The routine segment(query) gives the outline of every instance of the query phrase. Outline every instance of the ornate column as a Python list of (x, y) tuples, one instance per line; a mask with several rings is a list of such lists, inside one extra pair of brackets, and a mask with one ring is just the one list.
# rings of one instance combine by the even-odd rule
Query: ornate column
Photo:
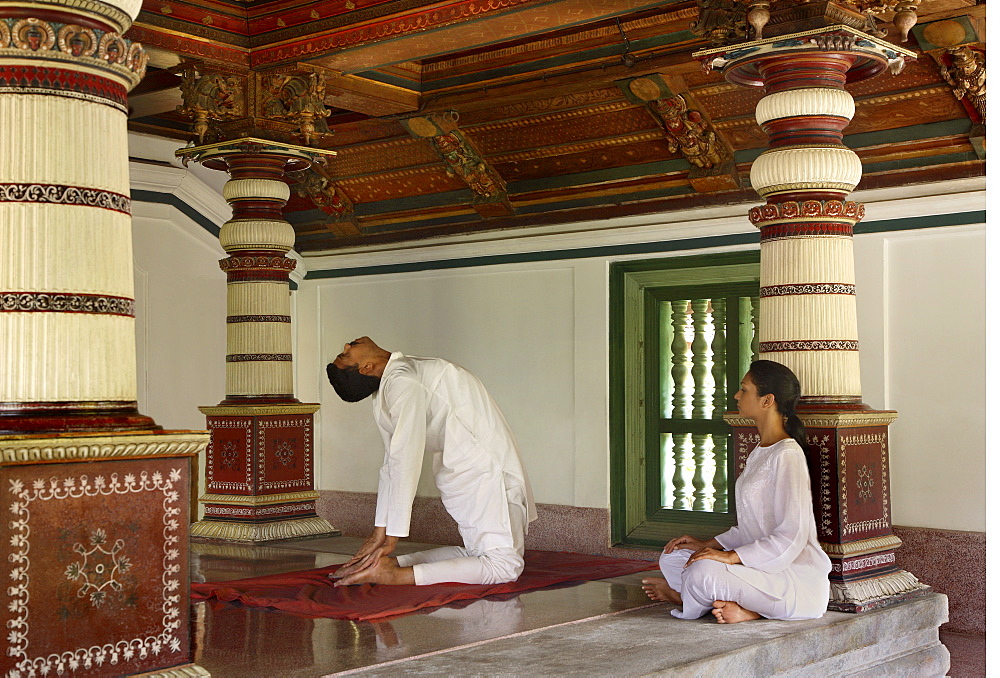
[[(925, 593), (929, 589), (896, 565), (894, 551), (901, 543), (891, 530), (888, 466), (888, 425), (897, 417), (894, 411), (875, 411), (862, 403), (853, 260), (853, 225), (865, 215), (863, 205), (845, 199), (862, 177), (860, 158), (843, 144), (843, 130), (854, 116), (854, 99), (845, 89), (846, 82), (872, 77), (891, 67), (896, 73), (913, 54), (863, 32), (867, 21), (859, 12), (831, 3), (817, 3), (795, 12), (765, 16), (754, 24), (759, 38), (765, 22), (770, 37), (694, 53), (709, 68), (720, 70), (730, 83), (763, 87), (766, 93), (756, 108), (757, 120), (769, 137), (769, 147), (751, 166), (751, 183), (767, 204), (750, 209), (750, 221), (761, 230), (761, 287), (759, 356), (788, 365), (799, 377), (804, 391), (799, 413), (807, 427), (816, 516), (821, 543), (832, 559), (830, 609), (859, 612)], [(728, 416), (735, 429), (737, 457), (745, 457), (758, 441), (751, 421)], [(815, 22), (801, 20), (810, 11)]]
[(155, 672), (163, 676), (208, 675), (191, 662), (187, 581), (190, 463), (209, 441), (203, 432), (165, 431), (137, 411), (133, 279), (125, 96), (145, 73), (146, 57), (141, 46), (122, 37), (139, 10), (139, 0), (19, 2), (0, 0), (0, 119), (5, 130), (0, 165), (0, 504), (1, 579), (0, 596), (0, 673), (12, 676), (61, 675), (88, 676)]
[(24, 3), (0, 2), (0, 117), (4, 125), (4, 151), (0, 156), (0, 332), (6, 350), (0, 351), (0, 434), (57, 431), (156, 429), (153, 420), (139, 414), (136, 405), (134, 305), (126, 117), (126, 94), (144, 76), (146, 57), (140, 45), (127, 42), (120, 36), (131, 24), (130, 12), (138, 12), (139, 3), (109, 4), (52, 3), (24, 8)]
[(313, 415), (320, 405), (301, 403), (294, 397), (289, 274), (296, 262), (285, 255), (294, 243), (294, 231), (281, 215), (290, 193), (285, 173), (307, 169), (314, 159), (334, 152), (251, 138), (243, 139), (184, 149), (177, 152), (186, 162), (192, 158), (211, 168), (229, 172), (230, 178), (224, 188), (224, 196), (233, 208), (233, 217), (221, 229), (220, 242), (230, 256), (219, 263), (228, 276), (226, 397), (219, 405), (199, 408), (206, 414), (211, 435), (206, 467), (206, 494), (200, 498), (206, 515), (192, 526), (192, 536), (243, 542), (258, 542), (300, 537), (338, 534), (326, 520), (317, 516), (313, 471)]

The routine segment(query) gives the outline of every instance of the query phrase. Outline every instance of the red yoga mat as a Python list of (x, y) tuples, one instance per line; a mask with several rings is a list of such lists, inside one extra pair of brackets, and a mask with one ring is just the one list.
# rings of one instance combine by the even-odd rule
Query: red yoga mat
[(323, 617), (361, 621), (401, 615), (421, 609), (498, 594), (515, 593), (567, 582), (595, 580), (657, 569), (656, 561), (639, 561), (565, 552), (525, 551), (525, 568), (517, 581), (494, 585), (475, 585), (451, 583), (422, 586), (363, 585), (335, 587), (327, 576), (341, 565), (316, 569), (215, 583), (191, 583), (192, 600), (205, 600), (213, 598), (220, 601), (237, 602), (247, 606), (269, 608), (312, 617)]

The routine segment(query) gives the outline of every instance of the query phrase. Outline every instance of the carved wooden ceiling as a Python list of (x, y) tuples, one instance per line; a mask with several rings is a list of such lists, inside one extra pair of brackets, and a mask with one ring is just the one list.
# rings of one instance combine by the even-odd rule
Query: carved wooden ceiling
[[(296, 230), (298, 252), (317, 252), (368, 244), (418, 240), (440, 235), (573, 222), (740, 202), (760, 202), (748, 181), (750, 163), (768, 144), (753, 115), (760, 90), (730, 85), (717, 73), (706, 73), (690, 54), (710, 44), (690, 30), (699, 12), (695, 1), (612, 0), (276, 0), (147, 0), (128, 37), (142, 42), (151, 56), (147, 78), (130, 94), (130, 130), (177, 139), (178, 147), (197, 139), (194, 127), (201, 109), (203, 143), (255, 129), (255, 134), (338, 151), (324, 166), (295, 175), (286, 216)], [(985, 175), (985, 121), (968, 92), (961, 100), (941, 69), (955, 59), (942, 45), (966, 44), (980, 56), (985, 50), (985, 6), (972, 0), (925, 0), (918, 6), (919, 22), (906, 43), (890, 23), (886, 39), (919, 53), (897, 76), (886, 73), (848, 87), (858, 106), (844, 139), (863, 159), (861, 189)], [(694, 125), (709, 143), (693, 151), (671, 135), (672, 119)]]

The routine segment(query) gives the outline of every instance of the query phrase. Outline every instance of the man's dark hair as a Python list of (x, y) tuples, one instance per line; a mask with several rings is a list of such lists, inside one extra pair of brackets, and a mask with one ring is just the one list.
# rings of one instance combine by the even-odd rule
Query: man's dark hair
[(338, 368), (331, 362), (327, 367), (327, 373), (329, 381), (340, 398), (347, 402), (357, 402), (373, 394), (380, 387), (381, 377), (362, 375), (359, 371), (358, 366), (343, 368)]

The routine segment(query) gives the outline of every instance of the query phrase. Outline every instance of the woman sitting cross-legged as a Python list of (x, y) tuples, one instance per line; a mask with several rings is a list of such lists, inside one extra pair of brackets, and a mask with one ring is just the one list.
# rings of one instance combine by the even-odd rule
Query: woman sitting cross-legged
[(795, 620), (818, 618), (825, 613), (829, 599), (830, 560), (818, 543), (807, 465), (804, 453), (805, 429), (794, 411), (800, 395), (799, 381), (789, 368), (770, 360), (753, 361), (735, 396), (740, 415), (753, 419), (760, 434), (760, 443), (751, 453), (735, 486), (736, 526), (706, 542), (685, 535), (668, 541), (658, 562), (665, 579), (643, 579), (643, 587), (650, 599), (670, 602), (683, 607), (671, 611), (676, 618), (696, 619), (711, 611), (720, 623), (734, 623), (760, 618)]

